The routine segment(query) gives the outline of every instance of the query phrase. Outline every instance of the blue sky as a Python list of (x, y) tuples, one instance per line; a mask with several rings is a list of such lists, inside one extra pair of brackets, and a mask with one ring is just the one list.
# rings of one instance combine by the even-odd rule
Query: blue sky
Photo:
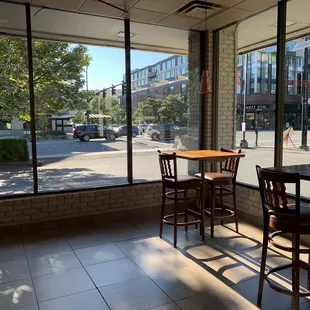
[[(90, 66), (88, 68), (88, 84), (89, 90), (100, 89), (111, 86), (113, 84), (117, 84), (121, 83), (123, 76), (125, 72), (125, 50), (123, 49), (103, 47), (93, 46), (88, 46), (88, 52), (92, 59)], [(171, 56), (172, 55), (159, 53), (139, 51), (131, 51), (131, 69), (141, 68), (145, 66), (150, 65)]]

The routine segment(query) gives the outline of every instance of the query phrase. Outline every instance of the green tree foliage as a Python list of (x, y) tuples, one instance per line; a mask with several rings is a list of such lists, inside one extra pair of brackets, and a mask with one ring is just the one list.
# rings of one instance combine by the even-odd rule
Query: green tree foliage
[(181, 95), (168, 95), (163, 101), (161, 106), (159, 109), (159, 113), (163, 122), (166, 123), (182, 124), (182, 125), (186, 124), (187, 120), (187, 110), (188, 108), (186, 103)]
[(186, 125), (188, 119), (187, 114), (188, 106), (184, 99), (181, 95), (168, 95), (164, 100), (149, 98), (148, 97), (146, 103), (138, 102), (136, 109), (133, 115), (134, 122), (137, 123), (151, 122), (158, 123), (172, 123), (177, 124)]
[[(80, 45), (72, 45), (65, 43), (33, 40), (33, 54), (34, 86), (36, 110), (37, 115), (52, 115), (68, 109), (85, 109), (87, 106), (87, 95), (82, 89), (84, 82), (84, 72), (85, 68), (90, 62), (90, 58), (87, 53), (87, 48)], [(29, 120), (30, 109), (29, 104), (28, 76), (27, 47), (26, 40), (17, 38), (10, 38), (2, 37), (0, 40), (0, 96), (1, 118), (6, 115), (10, 117), (15, 116), (24, 121)]]
[(81, 124), (85, 123), (85, 115), (83, 113), (86, 111), (77, 111), (72, 119), (72, 122), (75, 124)]

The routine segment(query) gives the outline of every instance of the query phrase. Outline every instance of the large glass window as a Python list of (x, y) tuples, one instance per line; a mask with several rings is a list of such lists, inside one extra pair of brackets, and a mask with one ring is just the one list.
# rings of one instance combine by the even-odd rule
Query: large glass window
[[(243, 61), (240, 59), (236, 75), (237, 75), (236, 84), (243, 90), (237, 93), (236, 114), (236, 147), (242, 147), (245, 157), (241, 160), (237, 180), (240, 182), (250, 184), (257, 185), (257, 178), (255, 170), (255, 165), (260, 165), (263, 167), (271, 167), (274, 163), (274, 146), (275, 124), (275, 96), (272, 88), (273, 86), (275, 91), (276, 75), (276, 54), (273, 47), (269, 48), (265, 48), (243, 54)], [(273, 14), (276, 21), (277, 9), (271, 9), (267, 14)], [(260, 18), (256, 19), (263, 23), (265, 13), (262, 13)], [(271, 90), (271, 94), (269, 93), (270, 85), (272, 85)], [(259, 29), (259, 23), (255, 26)], [(245, 127), (246, 131), (242, 131)]]
[[(286, 65), (287, 79), (286, 83), (287, 87), (288, 96), (285, 97), (284, 107), (283, 150), (283, 165), (309, 164), (308, 146), (310, 141), (309, 129), (310, 121), (309, 96), (310, 92), (309, 85), (309, 48), (304, 46), (298, 47), (297, 44), (307, 41), (308, 37), (302, 37), (286, 43), (286, 59), (288, 60)], [(303, 181), (301, 183), (301, 196), (310, 197), (308, 188), (310, 183)], [(294, 193), (294, 188), (289, 187), (288, 190)], [(308, 66), (304, 65), (308, 62)]]
[[(192, 64), (192, 75), (193, 79), (192, 90), (192, 99), (186, 100), (185, 96), (187, 93), (178, 80), (168, 82), (167, 80), (171, 78), (171, 71), (163, 72), (165, 80), (148, 86), (146, 90), (146, 97), (145, 101), (137, 101), (136, 97), (132, 103), (133, 109), (133, 122), (142, 128), (143, 134), (134, 139), (139, 143), (133, 144), (134, 152), (133, 160), (134, 168), (134, 182), (157, 180), (161, 179), (158, 166), (158, 160), (156, 150), (160, 149), (163, 151), (187, 148), (199, 148), (199, 87), (200, 83), (199, 70), (199, 56)], [(136, 51), (131, 51), (131, 66), (132, 70), (147, 65), (152, 65), (157, 62), (161, 61), (171, 67), (171, 54), (156, 53), (156, 49), (137, 53)], [(188, 162), (181, 159), (178, 163), (178, 173), (183, 174), (187, 174), (191, 170)], [(169, 30), (177, 32), (184, 41), (174, 43), (175, 45), (180, 44), (185, 45), (189, 40), (187, 31), (175, 29)], [(152, 25), (154, 37), (160, 38), (163, 31), (167, 32), (167, 28)], [(189, 113), (189, 100), (191, 100), (192, 108), (196, 113)], [(132, 23), (132, 28), (140, 25), (137, 23)], [(145, 41), (146, 46), (150, 45), (151, 41)], [(193, 39), (199, 40), (199, 34)], [(191, 98), (191, 92), (187, 95)], [(198, 46), (193, 44), (195, 48)], [(145, 59), (149, 60), (145, 63)], [(144, 169), (147, 165), (148, 169)], [(134, 41), (135, 37), (131, 39)], [(165, 69), (166, 65), (162, 68)]]
[[(1, 21), (0, 25), (1, 33), (6, 33), (7, 35), (0, 35), (0, 151), (0, 195), (7, 195), (33, 193), (34, 188), (33, 177), (33, 172), (31, 167), (32, 155), (30, 122), (31, 118), (29, 97), (28, 70), (28, 54), (26, 36), (25, 6), (8, 3), (0, 3)], [(19, 29), (17, 38), (17, 32), (14, 28), (14, 23), (3, 18), (10, 16), (14, 11), (14, 19), (18, 20)]]
[[(125, 101), (118, 98), (121, 93), (123, 79), (125, 71), (125, 62), (124, 41), (120, 39), (118, 48), (80, 44), (72, 42), (46, 40), (42, 39), (33, 39), (33, 54), (36, 113), (37, 153), (38, 158), (42, 164), (39, 168), (38, 175), (40, 191), (44, 192), (82, 188), (91, 188), (115, 185), (127, 183), (127, 160), (126, 133)], [(83, 24), (84, 16), (76, 13), (56, 11), (49, 9), (44, 9), (34, 16), (34, 30), (43, 33), (50, 31), (47, 23), (38, 23), (37, 19), (49, 19), (54, 18), (57, 22), (57, 28), (51, 27), (52, 31), (59, 31), (63, 36), (65, 31), (73, 31), (66, 25), (68, 19), (73, 20), (78, 24)], [(124, 21), (91, 16), (86, 16), (101, 29), (108, 25), (124, 32)], [(141, 78), (144, 70), (133, 73), (137, 78)], [(80, 34), (86, 37), (94, 37), (94, 32)], [(137, 86), (141, 85), (140, 79)]]

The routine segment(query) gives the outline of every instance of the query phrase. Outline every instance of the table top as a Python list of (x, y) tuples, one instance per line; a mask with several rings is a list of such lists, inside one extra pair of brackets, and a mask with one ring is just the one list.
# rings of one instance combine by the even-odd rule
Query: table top
[(183, 151), (175, 152), (177, 157), (177, 158), (181, 158), (191, 160), (220, 160), (218, 161), (224, 160), (231, 157), (243, 157), (246, 155), (244, 154), (226, 152), (211, 150), (191, 150), (189, 151)]
[(274, 167), (268, 168), (266, 169), (273, 171), (288, 173), (300, 173), (300, 178), (304, 180), (310, 181), (310, 164), (303, 164), (301, 165), (295, 165), (287, 166), (283, 166), (279, 168)]

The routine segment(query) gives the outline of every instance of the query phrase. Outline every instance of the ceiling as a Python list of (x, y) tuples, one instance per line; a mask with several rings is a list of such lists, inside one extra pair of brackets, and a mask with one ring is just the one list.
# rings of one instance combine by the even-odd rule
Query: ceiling
[[(239, 52), (245, 52), (249, 50), (253, 50), (265, 45), (275, 44), (277, 35), (277, 8), (272, 8), (249, 19), (241, 22), (238, 26), (238, 44)], [(295, 38), (299, 36), (309, 35), (310, 31), (310, 17), (308, 12), (310, 11), (310, 0), (290, 0), (287, 4), (287, 20), (286, 27), (287, 39)]]
[[(275, 43), (276, 39), (277, 10), (275, 6), (279, 0), (209, 0), (207, 8), (199, 8), (199, 4), (205, 5), (206, 1), (176, 0), (107, 0), (112, 6), (107, 5), (97, 0), (28, 0), (32, 4), (31, 10), (33, 37), (38, 38), (62, 40), (70, 42), (118, 47), (124, 47), (123, 28), (123, 18), (127, 17), (131, 19), (132, 48), (177, 54), (188, 54), (188, 30), (218, 29), (234, 23), (238, 23), (238, 43), (239, 53), (262, 46)], [(288, 37), (310, 32), (310, 19), (308, 15), (310, 8), (310, 0), (289, 0), (287, 11), (287, 29)], [(0, 3), (0, 31), (11, 34), (25, 34), (25, 12), (23, 6), (12, 3)], [(207, 15), (207, 23), (204, 22)], [(27, 0), (21, 0), (20, 3)]]
[[(132, 48), (178, 54), (188, 54), (188, 29), (200, 30), (220, 28), (248, 17), (260, 11), (275, 5), (279, 0), (208, 0), (208, 9), (199, 8), (199, 4), (205, 5), (206, 1), (176, 0), (105, 0), (115, 7), (110, 6), (96, 0), (21, 0), (16, 2), (31, 2), (32, 23), (33, 37), (38, 38), (46, 38), (71, 42), (119, 47), (124, 47), (124, 38), (119, 36), (120, 32), (124, 31), (122, 19), (126, 17), (131, 19)], [(13, 3), (0, 3), (0, 31), (12, 34), (20, 34), (25, 33), (25, 26), (24, 7)], [(187, 10), (181, 8), (187, 5)], [(207, 15), (207, 24), (204, 23)]]

